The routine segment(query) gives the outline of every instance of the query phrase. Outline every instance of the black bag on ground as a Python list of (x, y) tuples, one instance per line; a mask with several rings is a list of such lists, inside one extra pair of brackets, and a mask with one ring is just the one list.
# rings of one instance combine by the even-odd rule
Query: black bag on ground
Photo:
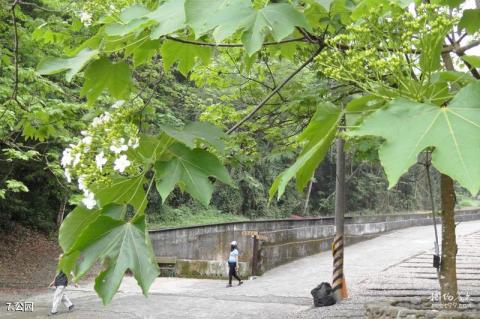
[(334, 297), (332, 288), (330, 284), (326, 282), (323, 282), (315, 288), (311, 290), (311, 293), (313, 297), (314, 301), (314, 306), (317, 307), (329, 306), (335, 304), (336, 302), (335, 298)]

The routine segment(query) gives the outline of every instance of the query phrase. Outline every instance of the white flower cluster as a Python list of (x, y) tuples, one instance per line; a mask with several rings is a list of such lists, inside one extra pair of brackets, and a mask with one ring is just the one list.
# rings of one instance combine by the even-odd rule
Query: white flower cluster
[(89, 26), (91, 25), (93, 21), (92, 20), (92, 14), (88, 12), (84, 11), (81, 11), (79, 14), (80, 21), (81, 21), (84, 26)]
[[(71, 144), (63, 152), (61, 164), (64, 168), (65, 177), (70, 184), (73, 175), (78, 177), (78, 188), (82, 191), (84, 196), (81, 202), (89, 209), (94, 208), (97, 204), (94, 193), (87, 187), (94, 181), (96, 181), (96, 177), (114, 171), (121, 173), (125, 173), (127, 168), (133, 165), (125, 153), (130, 149), (136, 149), (139, 145), (139, 140), (135, 132), (131, 133), (134, 137), (128, 139), (128, 141), (114, 132), (115, 123), (114, 118), (109, 112), (105, 112), (101, 116), (94, 118), (91, 124), (91, 131), (81, 131), (82, 137), (77, 144)], [(116, 102), (116, 108), (120, 107), (122, 103)], [(110, 164), (109, 169), (104, 169)]]

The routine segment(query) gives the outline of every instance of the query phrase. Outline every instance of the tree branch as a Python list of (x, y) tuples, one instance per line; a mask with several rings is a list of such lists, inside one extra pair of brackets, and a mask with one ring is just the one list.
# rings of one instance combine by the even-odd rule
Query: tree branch
[[(244, 47), (244, 44), (238, 43), (231, 44), (221, 43), (215, 43), (199, 41), (190, 40), (178, 38), (170, 36), (167, 36), (164, 38), (174, 41), (182, 43), (202, 46), (228, 48), (240, 47)], [(277, 42), (267, 42), (263, 44), (264, 46), (277, 45), (294, 42), (306, 42), (308, 43), (304, 37), (299, 38), (289, 39)]]
[(293, 72), (281, 83), (273, 90), (248, 114), (227, 131), (227, 134), (231, 134), (241, 126), (245, 122), (255, 115), (273, 96), (289, 82), (292, 78), (313, 61), (316, 56), (326, 47), (322, 44), (312, 55), (312, 56)]

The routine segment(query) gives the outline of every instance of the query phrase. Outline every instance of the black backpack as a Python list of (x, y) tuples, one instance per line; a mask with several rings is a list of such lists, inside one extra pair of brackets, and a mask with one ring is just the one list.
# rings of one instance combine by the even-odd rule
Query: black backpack
[(335, 304), (336, 302), (331, 285), (327, 282), (323, 282), (315, 288), (311, 290), (311, 293), (313, 297), (314, 301), (314, 306), (317, 307), (329, 306)]

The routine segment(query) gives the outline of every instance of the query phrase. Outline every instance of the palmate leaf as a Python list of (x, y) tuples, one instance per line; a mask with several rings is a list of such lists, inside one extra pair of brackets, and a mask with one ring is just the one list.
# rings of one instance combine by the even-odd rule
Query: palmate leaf
[(133, 159), (139, 162), (144, 164), (145, 171), (159, 159), (175, 141), (174, 139), (166, 134), (163, 133), (158, 136), (146, 135), (141, 135), (139, 139), (139, 146), (135, 149), (130, 148), (127, 152), (128, 159)]
[(59, 230), (59, 243), (61, 247), (64, 252), (68, 252), (72, 245), (83, 229), (84, 229), (93, 221), (97, 218), (100, 213), (100, 209), (90, 210), (83, 206), (79, 205), (73, 210), (69, 213), (62, 223)]
[(176, 129), (171, 127), (163, 126), (161, 127), (164, 132), (168, 135), (192, 149), (196, 146), (196, 141), (201, 141), (206, 143), (212, 146), (218, 150), (218, 151), (223, 152), (224, 148), (224, 144), (223, 139), (226, 138), (226, 134), (220, 129), (214, 125), (210, 123), (204, 122), (193, 122), (188, 124), (181, 130)]
[(216, 156), (202, 149), (190, 149), (178, 143), (171, 146), (170, 151), (173, 157), (168, 161), (159, 161), (155, 164), (156, 180), (157, 189), (161, 196), (163, 203), (177, 184), (194, 198), (200, 201), (203, 205), (208, 206), (213, 190), (213, 186), (209, 179), (210, 176), (230, 185), (234, 185), (227, 171), (220, 162)]
[(133, 88), (132, 77), (129, 67), (125, 62), (111, 63), (109, 59), (105, 58), (100, 59), (95, 61), (86, 68), (85, 75), (85, 81), (82, 89), (80, 93), (83, 96), (87, 96), (87, 101), (91, 105), (104, 90), (108, 90), (111, 96), (117, 99), (126, 99)]
[(60, 266), (64, 271), (74, 270), (75, 278), (80, 278), (98, 261), (102, 262), (106, 268), (100, 273), (95, 282), (95, 289), (105, 305), (109, 303), (118, 289), (127, 269), (131, 270), (143, 292), (146, 296), (151, 284), (158, 275), (158, 267), (155, 263), (150, 241), (146, 228), (144, 215), (136, 215), (132, 221), (124, 221), (122, 217), (127, 206), (110, 206), (110, 214), (99, 214), (78, 236), (68, 252), (62, 259)]
[(104, 208), (113, 203), (119, 205), (128, 204), (133, 206), (137, 212), (143, 213), (143, 211), (147, 205), (146, 194), (143, 187), (145, 182), (145, 177), (142, 175), (132, 178), (119, 177), (112, 180), (112, 184), (106, 187), (101, 188), (94, 185), (92, 189), (98, 202), (100, 208), (96, 209), (88, 209), (82, 205), (77, 206), (74, 210), (69, 213), (61, 225), (59, 233), (59, 243), (65, 253), (68, 251), (78, 235), (93, 221), (102, 213)]
[(255, 9), (253, 8), (250, 0), (227, 0), (223, 1), (215, 0), (185, 0), (185, 6), (186, 20), (187, 24), (191, 26), (195, 33), (196, 39), (212, 31), (215, 41), (220, 42), (232, 35), (238, 30), (248, 29), (251, 24), (252, 17), (255, 15)]
[(394, 100), (385, 107), (366, 118), (359, 129), (352, 131), (349, 135), (358, 136), (374, 135), (385, 139), (379, 150), (379, 156), (388, 178), (390, 187), (394, 186), (402, 175), (417, 161), (417, 154), (429, 147), (434, 148), (432, 155), (432, 164), (441, 172), (456, 180), (474, 195), (480, 190), (480, 166), (478, 162), (480, 155), (480, 81), (476, 81), (460, 90), (447, 107), (440, 107), (429, 104), (424, 104), (401, 99)]
[(303, 27), (309, 30), (311, 29), (304, 15), (295, 9), (291, 4), (287, 3), (270, 4), (259, 10), (252, 7), (251, 1), (247, 0), (227, 0), (223, 1), (215, 0), (185, 0), (185, 11), (187, 24), (191, 26), (194, 31), (197, 39), (202, 36), (211, 31), (215, 40), (219, 42), (239, 31), (243, 32), (241, 37), (246, 49), (247, 53), (251, 56), (261, 48), (267, 36), (272, 36), (275, 41), (280, 41), (292, 34), (296, 27)]
[(58, 73), (63, 71), (68, 70), (66, 74), (66, 80), (69, 81), (91, 60), (96, 58), (98, 55), (98, 51), (85, 48), (79, 52), (76, 56), (69, 58), (47, 58), (41, 61), (37, 67), (37, 73), (42, 75), (46, 75)]
[(311, 178), (315, 170), (326, 154), (336, 134), (339, 121), (343, 113), (341, 109), (330, 103), (323, 103), (318, 108), (304, 132), (300, 135), (299, 140), (306, 143), (301, 153), (294, 164), (277, 177), (271, 187), (269, 192), (270, 198), (273, 198), (276, 192), (278, 200), (282, 196), (288, 183), (292, 178), (296, 177), (296, 186), (299, 191), (303, 189)]
[(250, 27), (242, 35), (242, 41), (248, 54), (251, 56), (261, 48), (267, 35), (271, 35), (275, 41), (280, 42), (294, 31), (296, 26), (305, 28), (309, 30), (311, 29), (305, 17), (288, 3), (279, 3), (277, 4), (271, 4), (256, 12), (252, 19)]
[(459, 23), (459, 27), (463, 28), (467, 29), (466, 30), (469, 34), (473, 34), (479, 30), (480, 28), (480, 9), (468, 9), (463, 11), (463, 15)]
[(476, 68), (479, 68), (480, 66), (480, 56), (472, 55), (463, 55), (465, 56), (461, 56), (462, 60), (463, 60), (468, 63), (472, 66)]
[(92, 190), (101, 208), (102, 207), (110, 203), (123, 204), (130, 204), (135, 208), (137, 212), (143, 213), (144, 210), (147, 204), (146, 194), (144, 188), (144, 184), (147, 182), (143, 174), (138, 176), (129, 178), (125, 177), (121, 177), (113, 178), (110, 185), (103, 187), (92, 186)]
[(151, 28), (150, 39), (157, 39), (162, 36), (173, 32), (184, 27), (185, 27), (185, 19), (184, 0), (167, 0), (159, 5), (155, 10), (151, 11), (141, 5), (136, 4), (125, 9), (121, 12), (120, 21), (106, 25), (106, 33), (110, 36), (124, 36), (133, 33), (139, 33), (147, 28)]
[(194, 67), (196, 63), (200, 63), (204, 65), (208, 64), (210, 60), (212, 52), (212, 48), (195, 45), (182, 43), (170, 40), (165, 40), (161, 48), (162, 59), (164, 68), (167, 72), (173, 64), (177, 63), (178, 70), (185, 76), (187, 76), (189, 71)]
[(157, 39), (161, 36), (169, 34), (185, 26), (185, 17), (184, 0), (168, 0), (159, 6), (152, 12), (145, 16), (158, 24), (153, 27), (150, 37), (153, 39)]

